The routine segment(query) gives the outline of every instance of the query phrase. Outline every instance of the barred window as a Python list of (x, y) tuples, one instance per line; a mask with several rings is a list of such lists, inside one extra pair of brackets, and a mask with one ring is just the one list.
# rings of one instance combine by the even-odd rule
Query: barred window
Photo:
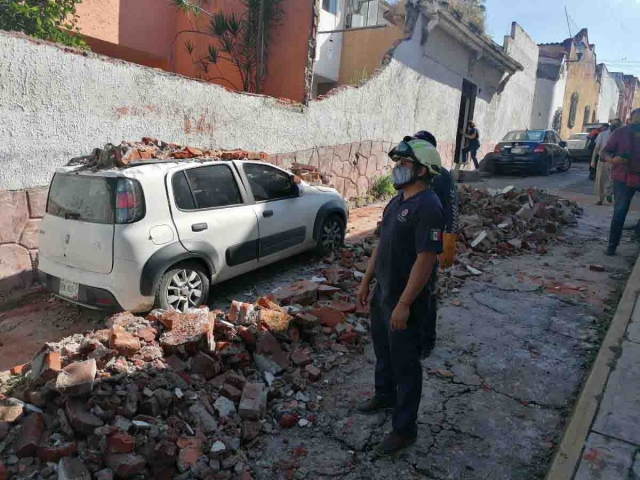
[(575, 122), (576, 118), (579, 99), (579, 94), (575, 91), (571, 96), (570, 110), (568, 118), (568, 122), (567, 124), (569, 128), (573, 128), (575, 126)]
[(591, 110), (589, 105), (585, 106), (583, 121), (583, 125), (589, 123), (590, 119)]

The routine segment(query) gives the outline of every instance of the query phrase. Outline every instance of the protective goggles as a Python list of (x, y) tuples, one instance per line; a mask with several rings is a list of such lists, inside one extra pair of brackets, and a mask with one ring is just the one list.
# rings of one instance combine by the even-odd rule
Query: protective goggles
[(400, 158), (407, 158), (412, 160), (417, 163), (421, 163), (416, 156), (413, 149), (406, 141), (402, 141), (395, 147), (388, 154), (391, 159), (396, 162)]

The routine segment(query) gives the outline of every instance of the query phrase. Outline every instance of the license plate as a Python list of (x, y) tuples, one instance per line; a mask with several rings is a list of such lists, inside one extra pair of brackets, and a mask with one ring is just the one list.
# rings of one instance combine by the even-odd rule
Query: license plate
[(520, 154), (524, 153), (524, 149), (522, 148), (513, 148), (512, 150), (512, 154)]
[(78, 283), (69, 281), (64, 279), (60, 279), (59, 293), (60, 295), (74, 300), (78, 300), (79, 285)]

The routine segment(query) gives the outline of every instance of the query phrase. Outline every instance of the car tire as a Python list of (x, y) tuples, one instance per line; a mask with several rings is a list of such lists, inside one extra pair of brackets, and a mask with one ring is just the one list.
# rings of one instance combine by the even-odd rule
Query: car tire
[(206, 304), (208, 297), (210, 285), (209, 275), (205, 268), (196, 262), (184, 262), (173, 266), (164, 273), (159, 283), (155, 298), (155, 307), (167, 310), (176, 310), (184, 312), (189, 308), (196, 308)]
[(558, 172), (565, 172), (569, 170), (571, 168), (572, 164), (572, 160), (570, 155), (567, 155), (564, 160), (562, 164), (563, 165), (558, 166), (557, 169)]
[(345, 231), (345, 226), (344, 222), (340, 216), (334, 214), (326, 217), (323, 221), (318, 235), (316, 251), (319, 255), (327, 255), (341, 247), (344, 243)]

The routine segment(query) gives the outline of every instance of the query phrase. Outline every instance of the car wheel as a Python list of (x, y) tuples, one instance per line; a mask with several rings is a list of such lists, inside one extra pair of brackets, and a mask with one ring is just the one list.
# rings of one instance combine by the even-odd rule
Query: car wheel
[(571, 167), (572, 165), (572, 161), (571, 156), (567, 155), (561, 165), (556, 168), (560, 172), (564, 172), (568, 171)]
[(161, 309), (170, 310), (175, 310), (184, 312), (190, 308), (196, 308), (206, 303), (208, 297), (210, 284), (208, 273), (202, 266), (197, 263), (191, 262), (187, 262), (173, 266), (165, 272), (161, 279), (156, 294), (155, 305)]
[(321, 255), (326, 255), (338, 249), (343, 245), (345, 233), (345, 226), (343, 220), (337, 215), (329, 215), (323, 222), (318, 236), (316, 251)]

